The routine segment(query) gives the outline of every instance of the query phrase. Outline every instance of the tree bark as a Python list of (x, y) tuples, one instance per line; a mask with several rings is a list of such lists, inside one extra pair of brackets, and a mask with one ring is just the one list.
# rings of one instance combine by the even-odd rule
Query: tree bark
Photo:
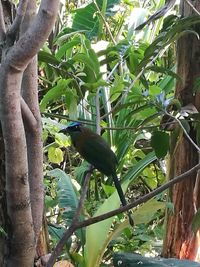
[[(26, 13), (25, 20), (31, 14), (25, 11), (31, 9), (32, 4), (31, 0), (20, 0), (15, 19), (9, 30), (5, 32), (5, 27), (3, 19), (0, 20), (0, 36), (3, 42), (2, 57), (0, 68), (0, 116), (5, 148), (5, 168), (7, 214), (9, 218), (8, 241), (6, 260), (5, 266), (12, 267), (24, 266), (28, 267), (33, 265), (36, 242), (42, 223), (43, 201), (42, 174), (42, 154), (41, 131), (41, 124), (38, 103), (36, 78), (37, 80), (37, 61), (35, 56), (47, 38), (54, 24), (59, 6), (59, 0), (42, 0), (37, 16), (25, 32), (18, 38), (19, 29)], [(22, 86), (24, 99), (22, 99), (21, 92)], [(2, 9), (0, 5), (0, 16), (2, 17)], [(27, 10), (27, 3), (29, 9)]]
[[(198, 238), (199, 233), (195, 234), (193, 232), (191, 226), (192, 219), (200, 205), (199, 191), (200, 193), (199, 173), (196, 175), (192, 175), (187, 179), (185, 181), (175, 185), (169, 192), (169, 199), (174, 205), (174, 212), (167, 211), (166, 218), (166, 233), (164, 241), (163, 252), (163, 257), (175, 257), (185, 259), (197, 260), (198, 246), (199, 239)], [(177, 83), (175, 96), (179, 99), (183, 106), (192, 103), (200, 111), (200, 97), (199, 93), (193, 91), (196, 82), (200, 75), (200, 47), (198, 38), (192, 34), (187, 34), (179, 39), (177, 46), (177, 63), (178, 61), (177, 71), (178, 75), (183, 79)], [(171, 138), (170, 164), (169, 179), (188, 170), (196, 164), (199, 160), (197, 151), (195, 149), (181, 131), (176, 129)], [(190, 16), (194, 12), (185, 0), (180, 3), (180, 8), (184, 16)], [(196, 133), (192, 125), (191, 125), (190, 136), (196, 143)], [(199, 1), (193, 1), (193, 4), (197, 10), (200, 10), (200, 5)]]
[[(30, 126), (28, 118), (24, 118), (27, 145), (28, 155), (29, 176), (30, 194), (32, 215), (35, 234), (37, 239), (42, 226), (43, 206), (44, 197), (43, 182), (43, 161), (42, 138), (42, 128), (38, 97), (38, 88), (37, 59), (36, 55), (29, 64), (23, 74), (22, 85), (22, 96), (28, 107), (31, 111), (34, 117), (35, 121), (34, 127)], [(29, 1), (26, 14), (21, 28), (21, 34), (24, 34), (31, 25), (35, 16), (36, 10), (37, 8), (36, 1), (32, 0), (33, 1)], [(23, 113), (26, 114), (26, 112)]]

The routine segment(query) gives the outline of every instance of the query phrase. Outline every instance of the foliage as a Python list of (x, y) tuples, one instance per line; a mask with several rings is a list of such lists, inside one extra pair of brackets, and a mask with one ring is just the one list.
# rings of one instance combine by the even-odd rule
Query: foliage
[[(71, 120), (77, 120), (89, 125), (95, 131), (96, 121), (104, 129), (103, 136), (111, 145), (117, 156), (119, 164), (117, 172), (122, 182), (122, 186), (129, 199), (133, 200), (154, 189), (165, 181), (165, 171), (161, 167), (169, 149), (169, 135), (160, 124), (161, 118), (168, 111), (173, 99), (174, 86), (176, 81), (182, 79), (176, 75), (175, 48), (174, 42), (184, 34), (194, 34), (198, 36), (193, 26), (199, 23), (199, 17), (180, 18), (172, 14), (158, 20), (152, 25), (148, 25), (141, 31), (134, 31), (135, 27), (144, 21), (149, 9), (153, 11), (164, 3), (159, 0), (156, 7), (151, 1), (147, 1), (146, 6), (139, 7), (139, 1), (134, 1), (136, 7), (129, 1), (106, 0), (93, 2), (77, 9), (72, 4), (71, 19), (71, 28), (66, 24), (64, 16), (62, 30), (54, 38), (53, 48), (45, 46), (39, 55), (41, 99), (40, 106), (43, 113), (43, 128), (44, 150), (46, 157), (45, 171), (47, 175), (45, 183), (48, 189), (48, 196), (46, 200), (47, 210), (50, 215), (50, 222), (65, 227), (69, 222), (77, 205), (85, 171), (87, 166), (72, 148), (68, 137), (58, 131)], [(163, 238), (163, 215), (165, 195), (163, 194), (132, 211), (137, 225), (132, 233), (124, 214), (120, 215), (90, 226), (86, 230), (75, 234), (72, 247), (70, 243), (65, 257), (69, 257), (76, 262), (76, 266), (98, 266), (102, 263), (107, 264), (115, 251), (136, 251), (146, 255), (154, 246), (155, 251), (160, 251), (152, 244)], [(102, 214), (119, 207), (119, 200), (111, 180), (95, 171), (91, 178), (89, 190), (83, 211), (82, 218)], [(51, 233), (52, 243), (56, 238)]]

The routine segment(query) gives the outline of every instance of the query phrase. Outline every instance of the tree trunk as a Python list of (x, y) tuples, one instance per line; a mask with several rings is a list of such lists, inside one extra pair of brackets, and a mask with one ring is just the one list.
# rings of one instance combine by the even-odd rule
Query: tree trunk
[[(36, 1), (32, 0), (20, 0), (18, 6), (15, 18), (8, 31), (4, 22), (4, 12), (0, 4), (0, 41), (2, 45), (1, 52), (2, 57), (0, 68), (0, 116), (4, 142), (5, 152), (5, 179), (7, 216), (9, 219), (7, 225), (7, 245), (4, 266), (11, 267), (32, 267), (36, 251), (36, 243), (42, 225), (43, 203), (42, 168), (42, 157), (41, 124), (37, 92), (37, 61), (35, 56), (46, 40), (54, 24), (59, 6), (59, 0), (42, 0), (40, 6), (37, 16), (33, 17), (36, 10)], [(1, 194), (5, 191), (1, 187)], [(3, 183), (0, 184), (4, 187)]]
[[(163, 257), (175, 257), (185, 259), (197, 260), (198, 256), (198, 233), (194, 234), (191, 228), (192, 219), (200, 205), (199, 191), (200, 193), (199, 172), (197, 175), (193, 175), (181, 183), (177, 184), (170, 189), (169, 196), (169, 200), (174, 204), (174, 212), (167, 211), (166, 220), (166, 232), (163, 249)], [(187, 34), (179, 39), (177, 46), (177, 60), (178, 64), (177, 71), (178, 75), (182, 78), (182, 81), (177, 82), (175, 96), (179, 99), (183, 107), (191, 103), (196, 107), (199, 112), (200, 108), (200, 96), (198, 92), (194, 94), (193, 90), (196, 82), (200, 75), (200, 63), (199, 65), (200, 48), (199, 41), (194, 34)], [(169, 173), (169, 179), (181, 174), (193, 167), (199, 160), (197, 151), (180, 130), (176, 129), (176, 131), (172, 134), (171, 139), (170, 164)], [(187, 16), (191, 15), (194, 11), (188, 5), (186, 1), (182, 1), (179, 8), (183, 11), (182, 15)], [(191, 124), (190, 136), (196, 143), (196, 133)], [(200, 5), (199, 1), (193, 1), (192, 4), (197, 8), (195, 9), (200, 10)]]

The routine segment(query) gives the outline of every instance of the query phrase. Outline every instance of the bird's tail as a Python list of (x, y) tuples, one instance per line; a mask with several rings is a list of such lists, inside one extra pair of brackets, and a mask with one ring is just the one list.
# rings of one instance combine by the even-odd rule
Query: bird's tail
[[(127, 204), (127, 202), (124, 195), (121, 185), (116, 173), (115, 172), (112, 176), (114, 183), (118, 193), (120, 199), (123, 206), (126, 206)], [(129, 220), (130, 225), (133, 226), (134, 226), (134, 221), (132, 217), (131, 211), (129, 209), (127, 212)]]

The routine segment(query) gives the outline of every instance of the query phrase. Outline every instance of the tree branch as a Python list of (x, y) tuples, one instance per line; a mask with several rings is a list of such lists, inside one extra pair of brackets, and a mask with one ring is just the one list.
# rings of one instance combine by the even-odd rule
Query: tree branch
[(22, 115), (26, 125), (27, 125), (30, 130), (34, 130), (37, 126), (37, 121), (34, 116), (24, 99), (21, 96), (21, 102), (20, 100), (21, 105)]
[(5, 38), (6, 34), (5, 36), (6, 30), (4, 20), (3, 7), (1, 1), (0, 2), (0, 43), (2, 43), (5, 39)]
[(23, 20), (24, 16), (26, 12), (27, 6), (29, 0), (20, 0), (17, 10), (15, 18), (11, 27), (8, 31), (7, 34), (7, 46), (9, 47), (13, 45), (19, 33), (20, 27)]
[(59, 6), (60, 0), (42, 0), (40, 6), (38, 14), (35, 19), (33, 23), (26, 32), (26, 33), (22, 35), (15, 45), (10, 49), (7, 55), (7, 61), (9, 65), (13, 67), (17, 71), (23, 71), (31, 60), (38, 52), (46, 40), (50, 33), (55, 22)]
[(185, 0), (185, 1), (194, 11), (197, 15), (200, 15), (200, 13), (195, 7), (189, 0)]
[(109, 218), (116, 215), (129, 210), (139, 205), (140, 204), (144, 203), (151, 199), (151, 198), (164, 191), (175, 184), (180, 182), (184, 180), (185, 178), (189, 178), (189, 176), (200, 169), (200, 163), (195, 166), (186, 172), (176, 177), (165, 184), (161, 186), (149, 193), (135, 201), (134, 202), (107, 213), (97, 216), (81, 222), (77, 222), (76, 224), (71, 224), (71, 225), (64, 234), (56, 246), (47, 264), (47, 267), (52, 267), (56, 260), (56, 259), (60, 254), (63, 248), (64, 244), (66, 244), (67, 239), (78, 229), (82, 228)]

